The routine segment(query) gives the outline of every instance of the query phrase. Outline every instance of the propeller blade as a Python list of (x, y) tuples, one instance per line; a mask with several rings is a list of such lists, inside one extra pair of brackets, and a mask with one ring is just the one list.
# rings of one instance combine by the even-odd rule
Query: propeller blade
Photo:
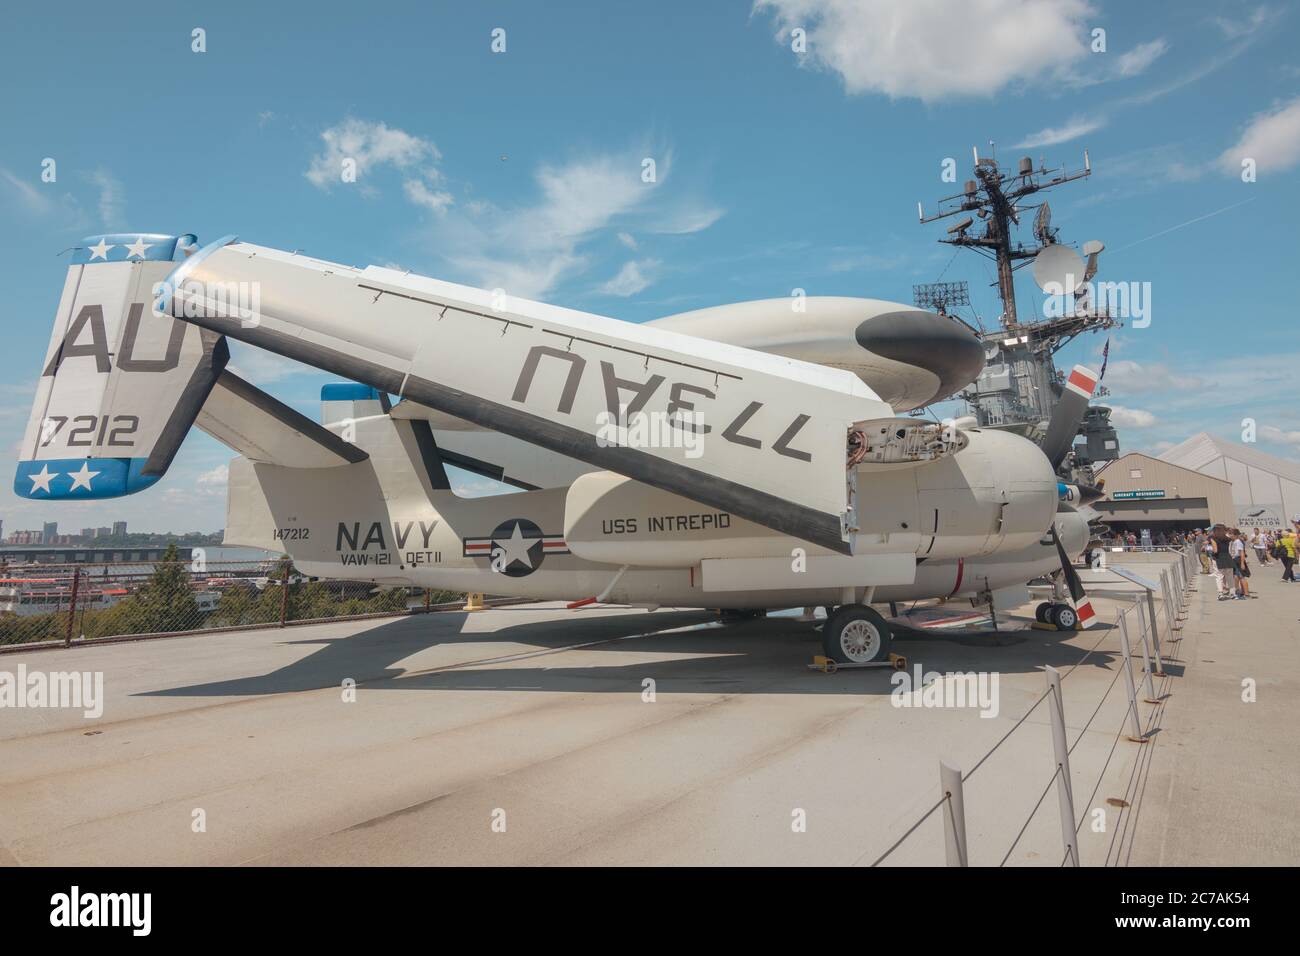
[(1096, 614), (1088, 598), (1077, 573), (1064, 548), (1056, 529), (1055, 522), (1051, 527), (1051, 537), (1055, 543), (1072, 604), (1078, 617), (1078, 623), (1081, 628), (1087, 628), (1095, 622)]
[(1076, 365), (1070, 372), (1059, 400), (1054, 410), (1041, 446), (1054, 469), (1058, 469), (1072, 447), (1073, 440), (1086, 413), (1089, 401), (1097, 385), (1098, 375), (1083, 365)]

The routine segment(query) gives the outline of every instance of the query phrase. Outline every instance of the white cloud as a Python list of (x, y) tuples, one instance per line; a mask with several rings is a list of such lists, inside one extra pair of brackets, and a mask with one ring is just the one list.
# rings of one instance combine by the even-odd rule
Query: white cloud
[(91, 180), (99, 187), (98, 209), (102, 225), (107, 231), (125, 228), (125, 198), (122, 184), (106, 170), (100, 169), (91, 173)]
[(412, 179), (404, 182), (404, 190), (407, 197), (411, 202), (429, 209), (435, 213), (442, 214), (453, 202), (453, 197), (445, 191), (430, 189), (423, 181)]
[(1110, 405), (1111, 411), (1111, 423), (1117, 427), (1126, 428), (1148, 428), (1157, 424), (1157, 417), (1149, 411), (1138, 409), (1134, 409), (1116, 405)]
[(1253, 118), (1236, 145), (1223, 152), (1217, 162), (1219, 168), (1231, 175), (1240, 175), (1244, 158), (1254, 159), (1259, 173), (1284, 171), (1300, 163), (1300, 96), (1289, 102)]
[(693, 204), (687, 204), (678, 208), (665, 210), (658, 218), (647, 224), (647, 230), (658, 234), (682, 235), (700, 232), (712, 226), (724, 215), (724, 210), (716, 207), (706, 208), (695, 208)]
[(1300, 431), (1292, 430), (1284, 430), (1272, 425), (1258, 425), (1256, 432), (1258, 438), (1293, 448), (1300, 448)]
[(1093, 7), (1083, 0), (805, 0), (756, 0), (754, 10), (771, 12), (779, 26), (778, 41), (790, 50), (790, 30), (802, 27), (807, 33), (806, 61), (839, 74), (848, 94), (881, 93), (893, 98), (917, 98), (931, 102), (948, 96), (990, 96), (1008, 86), (1059, 72), (1089, 54), (1085, 40)]
[(658, 266), (658, 260), (643, 260), (639, 262), (634, 260), (625, 263), (617, 274), (601, 286), (601, 291), (607, 294), (622, 297), (632, 296), (648, 287), (653, 281), (644, 274)]
[[(375, 192), (367, 178), (383, 166), (390, 166), (408, 173), (404, 186), (409, 199), (427, 207), (441, 194), (431, 192), (425, 183), (436, 184), (443, 178), (435, 164), (442, 156), (433, 142), (381, 122), (374, 122), (348, 117), (338, 124), (321, 132), (324, 149), (312, 158), (305, 175), (316, 187), (327, 191), (341, 182), (344, 162), (350, 159), (355, 165), (356, 179), (367, 195)], [(444, 205), (451, 201), (447, 195)]]
[(9, 183), (22, 205), (30, 212), (37, 215), (45, 215), (53, 209), (53, 201), (36, 186), (16, 176), (7, 169), (0, 168), (0, 178)]
[(1076, 116), (1060, 126), (1046, 128), (1027, 135), (1024, 140), (1016, 144), (1013, 148), (1020, 149), (1028, 149), (1061, 144), (1084, 136), (1105, 126), (1107, 120), (1099, 117), (1090, 119)]
[(587, 242), (610, 229), (632, 237), (626, 226), (634, 221), (640, 231), (677, 234), (704, 229), (722, 215), (721, 210), (700, 211), (700, 202), (663, 198), (672, 167), (672, 154), (664, 153), (657, 161), (657, 182), (642, 181), (643, 149), (583, 156), (564, 164), (545, 164), (534, 173), (539, 195), (533, 202), (505, 207), (482, 201), (446, 215), (430, 238), (435, 250), (465, 275), (465, 280), (486, 288), (504, 288), (509, 294), (527, 298), (541, 298), (563, 281), (584, 271), (590, 264), (585, 251)]
[(195, 477), (195, 485), (201, 488), (216, 488), (224, 492), (228, 481), (228, 464), (220, 464), (207, 471), (202, 472)]
[(1175, 391), (1198, 390), (1204, 386), (1204, 381), (1194, 374), (1173, 370), (1161, 363), (1142, 364), (1134, 360), (1111, 360), (1107, 369), (1105, 383), (1113, 392), (1146, 392), (1155, 391), (1165, 393)]
[(299, 374), (325, 375), (320, 370), (296, 361), (233, 339), (227, 339), (230, 348), (231, 358), (228, 366), (232, 372), (255, 384), (262, 385)]
[(617, 237), (618, 241), (628, 248), (634, 250), (638, 249), (638, 243), (634, 236), (626, 232), (618, 232)]
[(1114, 74), (1120, 78), (1129, 78), (1141, 74), (1147, 69), (1168, 50), (1168, 44), (1162, 37), (1142, 43), (1118, 56), (1115, 61)]
[(1272, 18), (1274, 11), (1266, 5), (1262, 5), (1252, 10), (1248, 15), (1234, 19), (1218, 16), (1213, 18), (1215, 23), (1227, 38), (1234, 39), (1252, 34), (1258, 30), (1261, 26)]

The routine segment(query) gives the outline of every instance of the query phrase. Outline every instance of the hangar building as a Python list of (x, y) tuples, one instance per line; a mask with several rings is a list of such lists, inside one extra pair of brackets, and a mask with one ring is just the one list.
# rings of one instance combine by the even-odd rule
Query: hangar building
[(1237, 524), (1237, 513), (1233, 498), (1233, 486), (1229, 481), (1134, 451), (1106, 464), (1096, 475), (1104, 481), (1105, 497), (1094, 503), (1104, 523), (1117, 531), (1132, 531), (1138, 534), (1146, 528), (1153, 533), (1202, 528), (1221, 523), (1231, 526)]

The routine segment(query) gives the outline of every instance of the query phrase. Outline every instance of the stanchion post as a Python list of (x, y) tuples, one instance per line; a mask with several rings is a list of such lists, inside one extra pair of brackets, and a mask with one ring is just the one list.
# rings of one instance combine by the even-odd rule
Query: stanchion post
[(1145, 737), (1141, 729), (1141, 724), (1137, 704), (1136, 688), (1131, 669), (1132, 665), (1131, 649), (1127, 629), (1127, 612), (1123, 612), (1119, 618), (1123, 666), (1129, 705), (1129, 711), (1132, 729), (1129, 739), (1135, 742), (1145, 742)]
[(1139, 621), (1139, 634), (1144, 660), (1144, 691), (1148, 703), (1157, 703), (1152, 678), (1153, 671), (1149, 645), (1146, 634), (1146, 616), (1144, 604), (1136, 603)]
[(1062, 837), (1069, 865), (1079, 867), (1079, 862), (1068, 748), (1061, 691), (1060, 672), (1048, 665), (1045, 669), (1049, 689), (1052, 693), (1051, 712), (1052, 736), (1058, 777), (1057, 782), (1058, 799)]
[(80, 574), (81, 570), (80, 565), (75, 565), (70, 594), (70, 602), (65, 633), (65, 647), (70, 647), (75, 626), (76, 608), (78, 597)]
[(946, 856), (946, 865), (952, 867), (964, 867), (969, 866), (966, 829), (964, 814), (964, 802), (961, 771), (941, 761), (940, 766), (941, 787), (947, 804), (944, 814), (944, 825)]
[(283, 628), (286, 626), (288, 611), (290, 572), (291, 562), (286, 560), (284, 570), (282, 583), (281, 602), (279, 626)]
[(1174, 638), (1174, 632), (1178, 627), (1174, 599), (1174, 590), (1170, 581), (1170, 576), (1167, 570), (1162, 570), (1160, 575), (1161, 591), (1165, 614), (1168, 635), (1171, 642)]
[(1146, 598), (1148, 617), (1148, 625), (1150, 630), (1151, 640), (1156, 666), (1154, 673), (1161, 674), (1163, 669), (1160, 658), (1160, 641), (1158, 631), (1158, 625), (1153, 591), (1147, 589)]

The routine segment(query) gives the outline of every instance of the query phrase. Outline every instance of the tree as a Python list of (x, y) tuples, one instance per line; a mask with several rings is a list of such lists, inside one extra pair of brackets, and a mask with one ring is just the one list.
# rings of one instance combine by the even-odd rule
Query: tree
[(161, 560), (156, 563), (153, 574), (131, 599), (133, 622), (136, 626), (135, 633), (149, 633), (188, 630), (199, 627), (202, 619), (191, 588), (189, 572), (179, 558), (176, 545), (173, 541), (168, 546)]

